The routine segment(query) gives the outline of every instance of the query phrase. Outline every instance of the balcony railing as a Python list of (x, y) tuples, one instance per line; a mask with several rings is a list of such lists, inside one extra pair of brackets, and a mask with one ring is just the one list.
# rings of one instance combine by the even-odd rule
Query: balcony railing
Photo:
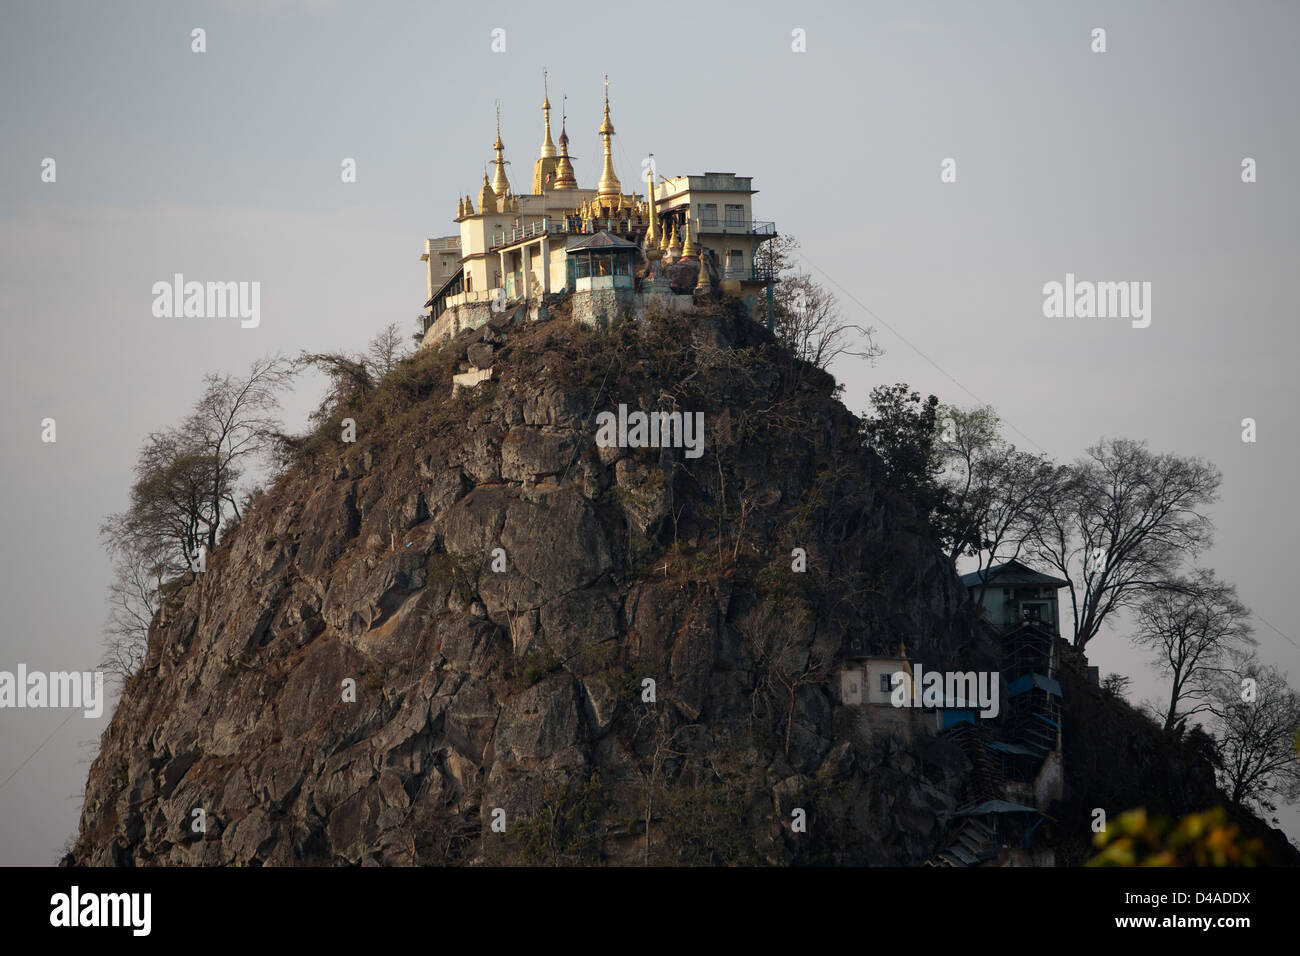
[(753, 282), (764, 283), (775, 280), (776, 276), (773, 270), (760, 266), (740, 267), (722, 268), (721, 275), (721, 280), (735, 280), (745, 282)]
[(699, 234), (718, 235), (755, 235), (772, 236), (776, 235), (775, 223), (770, 221), (738, 220), (724, 220), (701, 218), (698, 223)]
[(492, 250), (524, 240), (548, 234), (560, 233), (564, 231), (562, 222), (553, 220), (549, 217), (543, 217), (523, 226), (493, 233), (489, 249)]
[(622, 235), (644, 230), (645, 224), (629, 219), (600, 219), (592, 221), (584, 227), (583, 220), (577, 217), (560, 218), (556, 219), (548, 216), (523, 226), (493, 233), (487, 251), (494, 251), (518, 242), (548, 234), (589, 234), (601, 230), (605, 230), (615, 234)]

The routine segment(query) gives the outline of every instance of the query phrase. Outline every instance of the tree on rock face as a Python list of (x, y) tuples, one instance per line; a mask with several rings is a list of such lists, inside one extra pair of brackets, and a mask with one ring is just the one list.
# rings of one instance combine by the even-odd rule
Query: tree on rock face
[(1276, 801), (1288, 802), (1300, 798), (1300, 757), (1293, 743), (1300, 721), (1300, 695), (1288, 685), (1285, 675), (1277, 667), (1265, 666), (1253, 657), (1237, 653), (1234, 666), (1224, 669), (1215, 682), (1208, 710), (1217, 717), (1216, 738), (1220, 762), (1220, 783), (1235, 805), (1253, 804), (1270, 813), (1276, 810)]
[(1245, 644), (1254, 644), (1247, 618), (1250, 611), (1237, 599), (1235, 588), (1216, 579), (1212, 571), (1199, 570), (1190, 578), (1177, 580), (1145, 597), (1137, 609), (1138, 632), (1134, 642), (1156, 650), (1156, 666), (1171, 678), (1170, 696), (1164, 717), (1164, 727), (1168, 732), (1178, 720), (1208, 709), (1211, 686), (1227, 654)]
[[(100, 530), (111, 550), (120, 557), (127, 556), (148, 566), (157, 566), (163, 579), (185, 572), (189, 561), (218, 529), (221, 503), (230, 492), (238, 475), (230, 467), (214, 470), (212, 453), (182, 427), (151, 433), (140, 450), (135, 469), (136, 480), (131, 489), (127, 511), (111, 516)], [(214, 491), (218, 505), (214, 511)]]
[(148, 553), (125, 548), (117, 550), (114, 571), (115, 576), (109, 587), (110, 607), (105, 644), (105, 652), (99, 666), (114, 680), (121, 682), (136, 672), (145, 655), (149, 627), (160, 606), (160, 592), (165, 579), (164, 565)]
[(283, 432), (283, 425), (275, 415), (279, 399), (279, 390), (288, 384), (293, 374), (292, 366), (284, 359), (272, 356), (254, 361), (245, 377), (211, 374), (205, 377), (205, 391), (191, 415), (182, 426), (182, 430), (202, 452), (210, 457), (209, 513), (213, 521), (208, 527), (207, 547), (211, 550), (217, 546), (217, 533), (227, 505), (237, 518), (240, 511), (234, 495), (232, 476), (237, 477), (245, 461), (267, 452), (273, 437)]
[(277, 356), (256, 359), (245, 376), (207, 375), (203, 395), (180, 425), (148, 434), (138, 456), (127, 510), (109, 517), (99, 531), (115, 563), (115, 579), (111, 587), (104, 668), (119, 677), (129, 676), (143, 657), (149, 623), (157, 610), (162, 584), (194, 567), (202, 550), (214, 551), (223, 522), (240, 516), (239, 482), (247, 467), (265, 453), (282, 426), (275, 416), (279, 392), (293, 375), (290, 364)]
[[(855, 325), (844, 320), (834, 295), (809, 274), (798, 269), (795, 258), (800, 243), (793, 236), (781, 235), (765, 243), (756, 255), (756, 266), (773, 274), (778, 280), (773, 289), (774, 312), (773, 325), (777, 339), (796, 357), (824, 371), (837, 357), (847, 354), (872, 361), (884, 352), (873, 340), (874, 328)], [(766, 305), (760, 305), (757, 314), (764, 317)], [(853, 337), (854, 333), (862, 338), (856, 342)]]
[(877, 386), (870, 394), (874, 414), (864, 417), (862, 425), (863, 438), (883, 460), (888, 481), (911, 498), (920, 513), (942, 536), (945, 526), (947, 493), (938, 480), (943, 466), (936, 452), (938, 399), (932, 395), (923, 400), (903, 382), (890, 386)]
[(1212, 542), (1212, 524), (1200, 509), (1216, 500), (1222, 474), (1213, 465), (1200, 459), (1151, 453), (1144, 442), (1125, 439), (1102, 440), (1070, 468), (1067, 479), (1054, 492), (1045, 518), (1029, 545), (1030, 554), (1057, 571), (1069, 584), (1075, 647), (1081, 650), (1095, 637), (1108, 616), (1169, 582), (1186, 556), (1195, 556)]

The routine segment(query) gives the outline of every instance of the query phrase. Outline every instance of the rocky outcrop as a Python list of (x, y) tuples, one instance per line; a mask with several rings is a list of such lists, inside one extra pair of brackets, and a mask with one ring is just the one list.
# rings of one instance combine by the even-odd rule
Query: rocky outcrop
[[(940, 849), (970, 766), (959, 747), (943, 739), (874, 732), (837, 700), (838, 671), (850, 646), (893, 651), (901, 641), (929, 667), (990, 665), (990, 638), (968, 613), (961, 585), (903, 494), (889, 488), (828, 376), (788, 359), (759, 325), (719, 307), (594, 333), (563, 320), (511, 325), (502, 317), (409, 359), (344, 415), (356, 419), (356, 444), (338, 443), (337, 421), (323, 425), (315, 451), (282, 474), (209, 558), (208, 571), (175, 584), (150, 632), (146, 661), (127, 685), (89, 775), (79, 837), (68, 861), (86, 864), (346, 864), (655, 862), (918, 864)], [(618, 407), (705, 413), (705, 454), (692, 460), (679, 448), (597, 447), (594, 415)], [(490, 358), (494, 379), (451, 397), (451, 377)], [(793, 550), (806, 552), (807, 571), (792, 570)]]

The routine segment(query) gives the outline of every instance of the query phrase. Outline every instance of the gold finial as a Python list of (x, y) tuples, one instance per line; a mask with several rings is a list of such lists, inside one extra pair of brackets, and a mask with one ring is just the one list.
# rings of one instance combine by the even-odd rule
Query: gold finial
[(485, 167), (482, 186), (480, 190), (479, 199), (479, 208), (481, 212), (486, 213), (495, 208), (496, 202), (496, 195), (493, 187), (489, 184), (487, 172)]
[(647, 259), (652, 261), (659, 258), (658, 239), (656, 232), (657, 220), (655, 209), (654, 186), (654, 170), (653, 153), (649, 153), (650, 161), (647, 165), (647, 178), (648, 192), (647, 196), (648, 210), (648, 225), (644, 240)]
[(506, 164), (504, 157), (504, 149), (500, 134), (500, 109), (498, 100), (496, 108), (497, 112), (497, 136), (493, 148), (497, 155), (494, 162), (497, 168), (492, 183), (494, 193), (499, 197), (504, 196), (509, 189), (509, 183), (504, 168)]
[[(706, 259), (702, 248), (698, 257), (699, 267), (696, 286), (697, 290), (707, 291), (711, 290), (711, 285), (709, 277)], [(689, 232), (688, 230), (687, 237), (689, 244)]]
[(572, 190), (577, 188), (576, 178), (568, 152), (568, 140), (566, 128), (567, 114), (565, 107), (567, 96), (563, 96), (562, 101), (562, 129), (560, 140), (559, 157), (556, 164), (553, 185), (553, 190)]
[[(532, 180), (532, 193), (538, 196), (545, 192), (554, 189), (559, 178), (558, 171), (559, 164), (556, 148), (552, 138), (550, 123), (550, 106), (548, 93), (544, 93), (543, 111), (544, 117), (544, 138), (539, 157), (535, 162)], [(544, 87), (546, 83), (546, 74), (544, 70)]]
[(604, 116), (599, 132), (603, 141), (604, 161), (602, 172), (597, 187), (597, 195), (602, 198), (613, 197), (621, 194), (621, 185), (615, 174), (613, 169), (610, 137), (614, 134), (614, 128), (610, 119), (608, 89), (608, 78), (606, 74), (605, 81), (605, 93)]
[(472, 216), (475, 214), (471, 199), (468, 195), (464, 197), (465, 207), (465, 216)]
[(676, 257), (680, 255), (681, 249), (681, 245), (675, 221), (672, 226), (669, 242), (669, 251)]
[(541, 150), (541, 158), (555, 158), (557, 154), (555, 145), (552, 139), (549, 116), (551, 107), (549, 101), (549, 95), (546, 89), (547, 83), (547, 74), (544, 70), (544, 100), (543, 104), (544, 120), (544, 140)]
[(696, 248), (691, 238), (691, 233), (690, 224), (688, 220), (683, 226), (684, 240), (681, 252), (682, 259), (696, 256)]
[(464, 198), (459, 196), (458, 197), (458, 202), (456, 218), (459, 219), (464, 216)]

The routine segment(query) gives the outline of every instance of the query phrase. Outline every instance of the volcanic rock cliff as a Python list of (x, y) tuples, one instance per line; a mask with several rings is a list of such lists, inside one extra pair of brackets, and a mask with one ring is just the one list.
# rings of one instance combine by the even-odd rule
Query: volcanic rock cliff
[[(79, 838), (67, 862), (88, 864), (799, 863), (919, 864), (938, 849), (971, 767), (957, 744), (922, 734), (912, 743), (872, 727), (864, 709), (840, 706), (837, 676), (849, 646), (892, 652), (902, 643), (929, 667), (996, 668), (993, 642), (906, 495), (891, 487), (828, 376), (788, 357), (762, 327), (722, 305), (595, 332), (563, 319), (524, 324), (507, 315), (404, 362), (376, 386), (357, 393), (297, 449), (297, 460), (252, 506), (199, 573), (174, 584), (150, 632), (146, 663), (127, 686), (90, 773)], [(704, 413), (704, 454), (691, 459), (682, 448), (597, 447), (595, 415), (619, 408)], [(493, 368), (493, 380), (452, 396), (451, 376), (470, 366)], [(356, 419), (356, 443), (342, 442), (341, 418)], [(792, 826), (794, 808), (806, 811), (806, 830)], [(806, 553), (806, 571), (794, 571), (796, 548)]]

